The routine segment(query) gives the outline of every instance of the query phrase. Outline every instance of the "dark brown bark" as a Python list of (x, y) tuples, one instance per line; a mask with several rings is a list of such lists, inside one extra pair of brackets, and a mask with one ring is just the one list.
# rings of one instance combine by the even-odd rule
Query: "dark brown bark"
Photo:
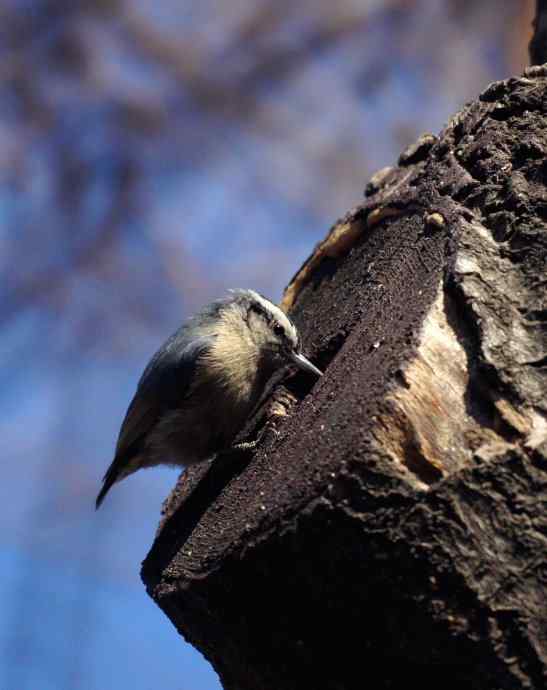
[(327, 371), (317, 384), (301, 376), (287, 385), (296, 401), (276, 403), (258, 452), (252, 459), (223, 458), (185, 472), (167, 503), (164, 521), (141, 573), (149, 592), (183, 635), (213, 663), (227, 690), (406, 688), (415, 682), (427, 687), (486, 689), (546, 688), (547, 675), (547, 71), (536, 68), (521, 78), (496, 83), (452, 120), (439, 137), (425, 136), (401, 156), (398, 167), (382, 170), (368, 185), (366, 201), (340, 221), (295, 278), (284, 297), (314, 360)]
[(536, 0), (536, 11), (535, 18), (533, 23), (534, 33), (529, 45), (530, 61), (530, 65), (541, 65), (547, 62), (547, 0)]

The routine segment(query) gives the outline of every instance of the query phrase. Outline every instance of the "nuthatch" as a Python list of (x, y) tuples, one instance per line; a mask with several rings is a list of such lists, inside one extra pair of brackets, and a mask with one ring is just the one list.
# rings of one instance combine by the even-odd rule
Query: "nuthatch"
[(190, 319), (157, 351), (144, 371), (121, 427), (114, 459), (103, 479), (103, 486), (95, 502), (98, 509), (112, 485), (140, 469), (161, 464), (188, 466), (209, 459), (219, 452), (228, 449), (245, 422), (261, 400), (268, 382), (276, 371), (291, 364), (319, 376), (323, 374), (302, 354), (297, 329), (279, 307), (252, 290), (235, 290), (228, 296), (212, 303)]

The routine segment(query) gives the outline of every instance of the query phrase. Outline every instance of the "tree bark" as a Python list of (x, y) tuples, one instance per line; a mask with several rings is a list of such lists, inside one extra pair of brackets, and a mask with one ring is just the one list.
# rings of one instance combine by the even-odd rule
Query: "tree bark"
[(496, 83), (452, 120), (438, 138), (427, 134), (402, 154), (397, 166), (380, 171), (368, 185), (364, 202), (336, 224), (288, 287), (283, 303), (297, 323), (312, 359), (327, 372), (317, 384), (303, 375), (293, 377), (263, 420), (254, 420), (246, 433), (266, 423), (259, 449), (252, 458), (223, 458), (186, 471), (166, 504), (163, 522), (141, 572), (148, 591), (184, 636), (212, 662), (226, 690), (406, 688), (411, 684), (482, 690), (547, 687), (547, 70), (535, 67), (522, 77)]
[(547, 0), (536, 0), (536, 11), (533, 26), (534, 30), (532, 38), (529, 45), (530, 65), (539, 65), (547, 63)]

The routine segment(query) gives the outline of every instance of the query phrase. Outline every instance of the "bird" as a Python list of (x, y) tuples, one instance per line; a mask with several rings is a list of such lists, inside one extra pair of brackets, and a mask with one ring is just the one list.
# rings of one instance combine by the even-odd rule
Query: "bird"
[(186, 467), (205, 461), (230, 448), (242, 427), (261, 402), (273, 375), (293, 365), (318, 377), (324, 374), (303, 354), (298, 332), (292, 321), (278, 306), (254, 290), (238, 289), (211, 303), (186, 321), (158, 350), (145, 368), (121, 426), (113, 460), (105, 474), (96, 502), (97, 510), (112, 486), (140, 469), (163, 464)]

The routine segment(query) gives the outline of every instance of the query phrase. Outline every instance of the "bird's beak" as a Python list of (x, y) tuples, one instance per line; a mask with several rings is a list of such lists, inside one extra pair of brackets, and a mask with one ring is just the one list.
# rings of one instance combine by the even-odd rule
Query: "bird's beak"
[(291, 354), (291, 361), (299, 367), (299, 368), (314, 374), (319, 377), (324, 374), (303, 355), (294, 351)]

